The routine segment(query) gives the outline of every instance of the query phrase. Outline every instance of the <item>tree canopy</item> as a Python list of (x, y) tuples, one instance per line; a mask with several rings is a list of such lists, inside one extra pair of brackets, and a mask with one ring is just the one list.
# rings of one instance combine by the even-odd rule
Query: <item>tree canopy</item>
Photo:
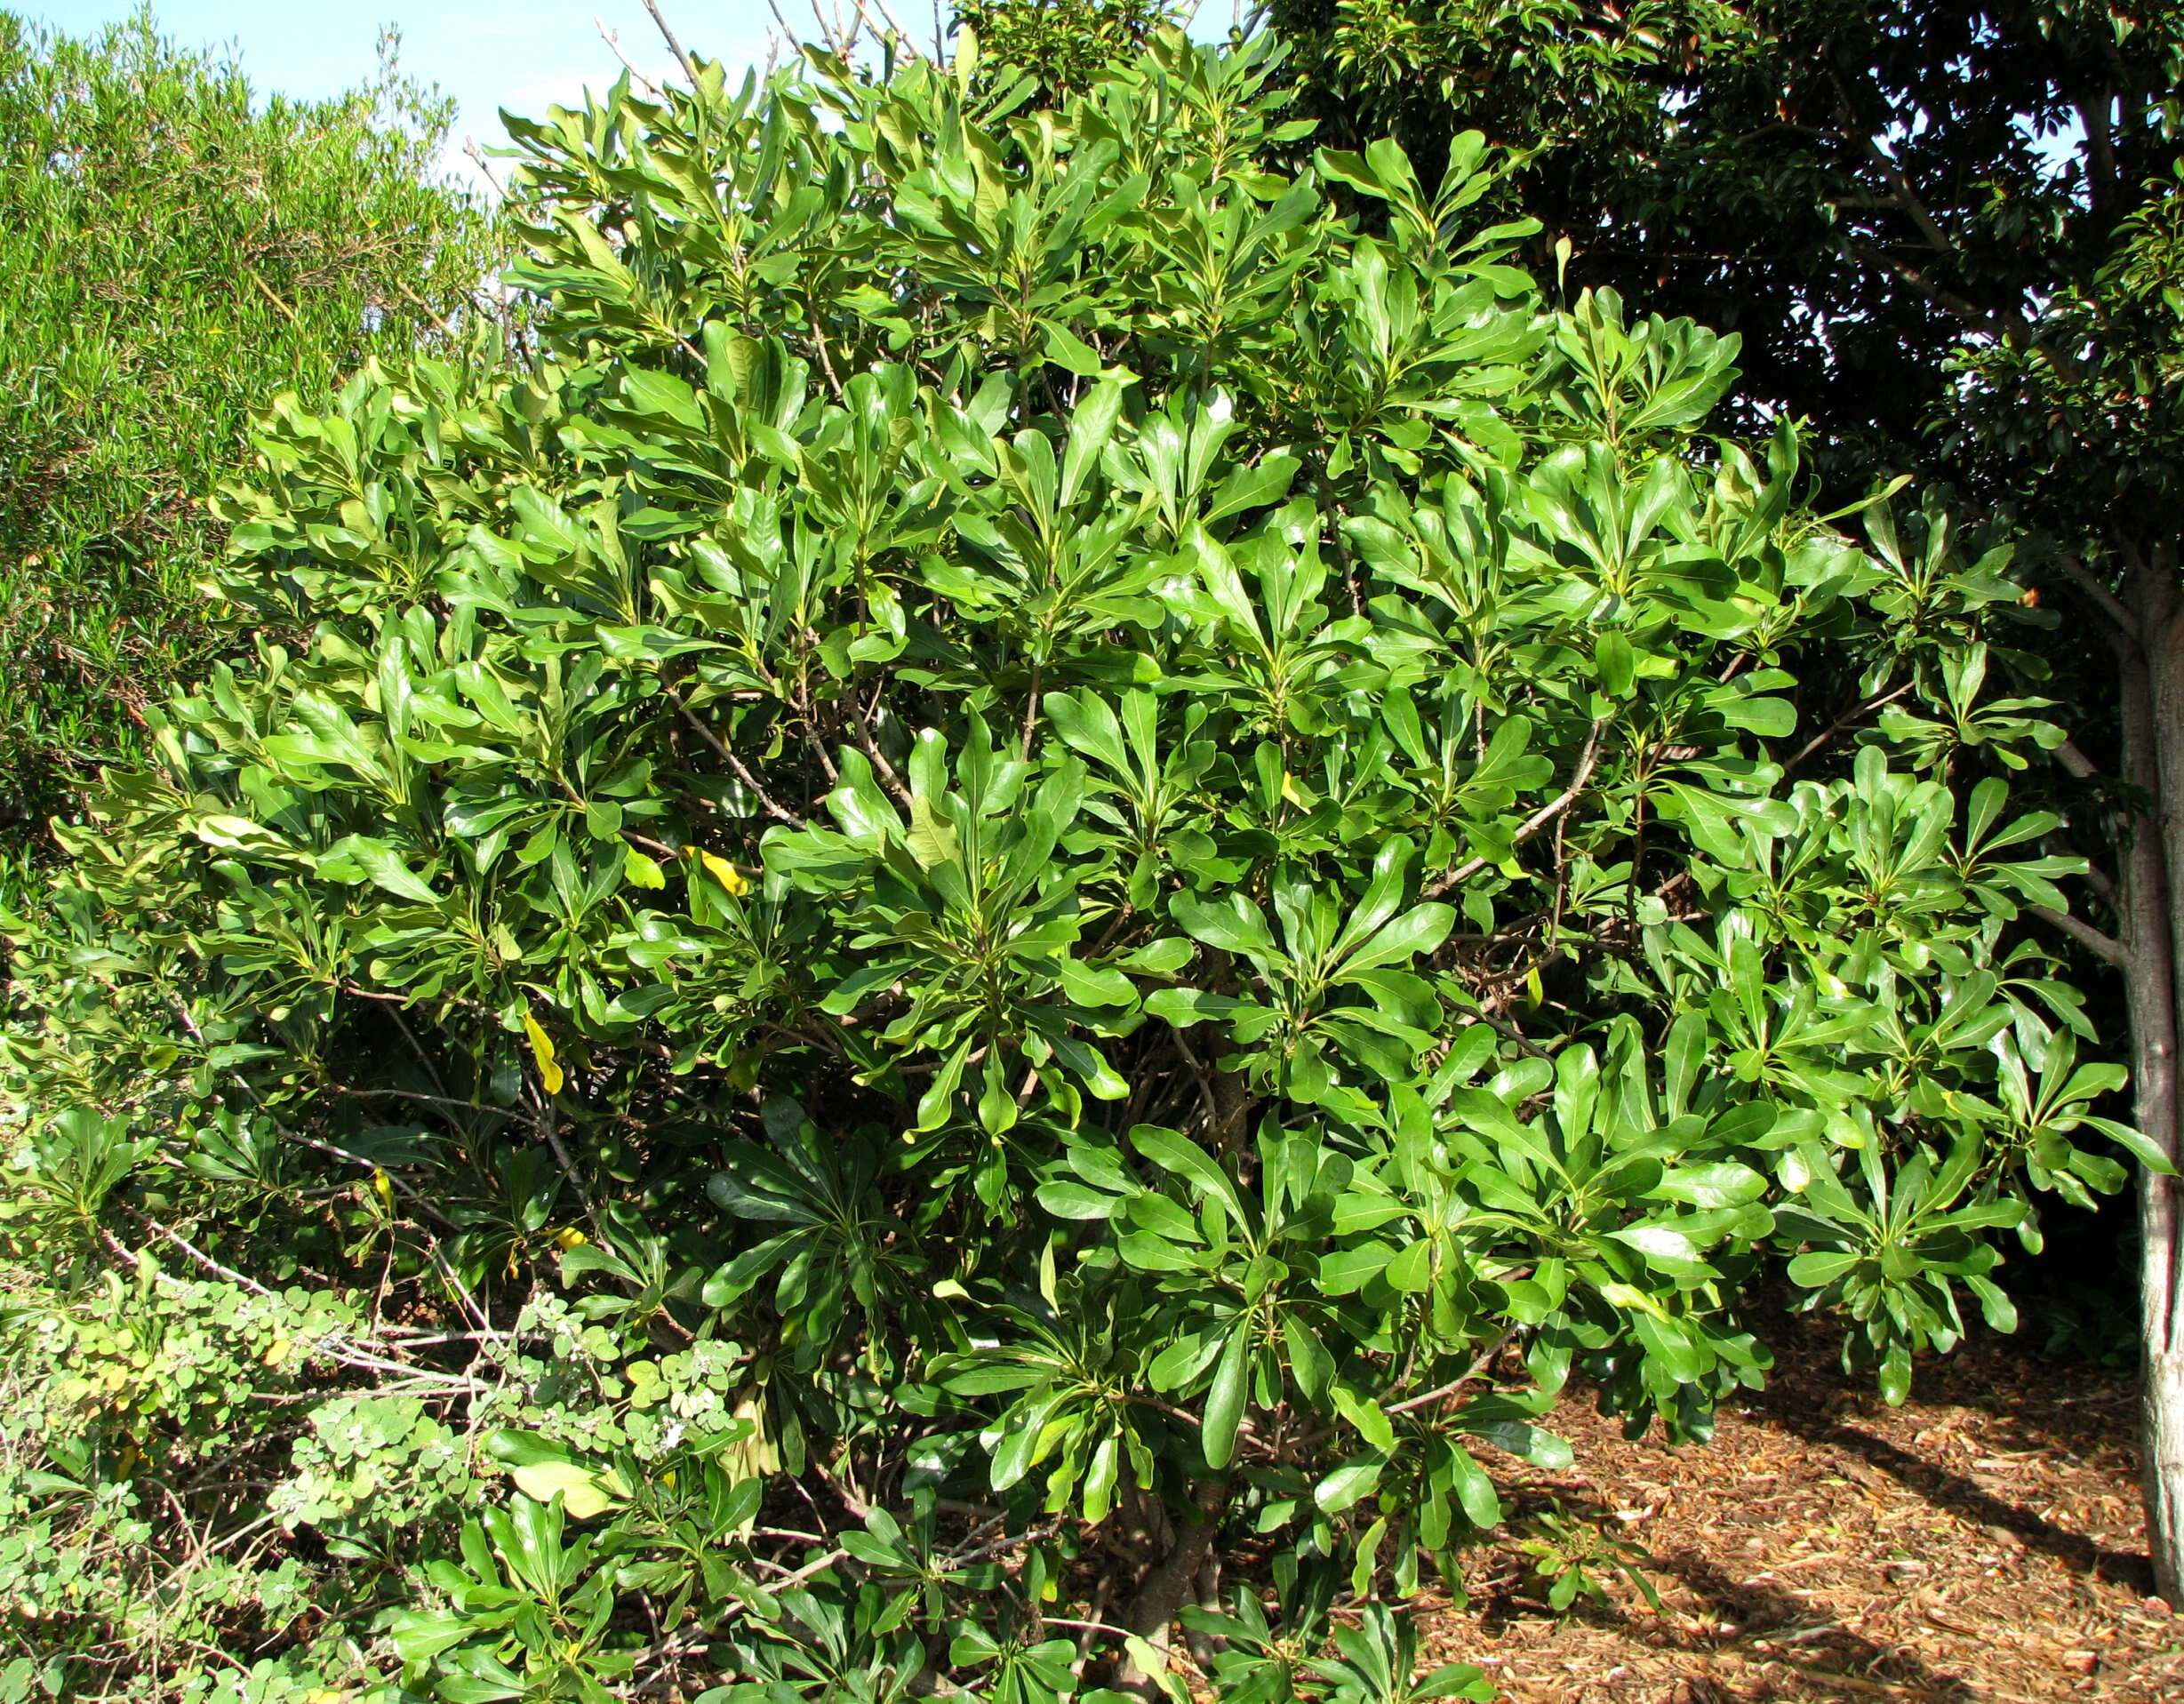
[[(1467, 128), (1526, 154), (1521, 200), (1544, 227), (1540, 252), (1566, 238), (1572, 283), (1608, 284), (1744, 338), (1745, 398), (1802, 414), (1849, 452), (1836, 469), (1854, 485), (1878, 461), (1946, 474), (1983, 501), (2006, 501), (2077, 542), (2084, 505), (2024, 476), (2028, 442), (2101, 466), (2104, 499), (2135, 459), (2100, 428), (2102, 412), (2027, 408), (2021, 374), (1980, 398), (1961, 394), (1952, 358), (1967, 345), (2076, 372), (2089, 345), (2064, 296), (2092, 298), (2122, 280), (2115, 268), (2174, 187), (2184, 70), (2184, 12), (2070, 3), (1844, 5), (1837, 0), (1660, 0), (1628, 7), (1556, 0), (1276, 0), (1272, 20), (1293, 40), (1303, 103), (1339, 138), (1395, 134), (1423, 157)], [(2172, 409), (2163, 387), (2125, 384), (2141, 408)], [(1958, 431), (1930, 445), (1938, 416)]]
[(492, 264), (484, 214), (439, 180), (435, 162), (448, 113), (383, 66), (379, 81), (337, 102), (252, 101), (247, 81), (234, 64), (176, 50), (142, 16), (92, 42), (50, 35), (0, 12), (0, 847), (12, 860), (25, 850), (32, 827), (108, 758), (129, 748), (173, 676), (200, 673), (212, 648), (196, 585), (220, 538), (204, 505), (240, 460), (251, 418), (276, 389), (292, 387), (322, 404), (371, 352), (403, 350), (467, 301)]

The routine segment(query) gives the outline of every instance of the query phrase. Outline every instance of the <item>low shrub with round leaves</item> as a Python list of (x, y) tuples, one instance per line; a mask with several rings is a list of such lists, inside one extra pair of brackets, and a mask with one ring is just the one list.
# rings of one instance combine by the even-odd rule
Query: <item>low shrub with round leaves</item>
[[(386, 1352), (444, 1411), (523, 1404), (481, 1456), (531, 1473), (420, 1577), (385, 1635), (412, 1695), (601, 1698), (676, 1675), (722, 1700), (1175, 1687), (1158, 1653), (1179, 1607), (1237, 1697), (1484, 1695), (1472, 1672), (1417, 1678), (1396, 1604), (1500, 1518), (1497, 1462), (1565, 1460), (1548, 1413), (1573, 1381), (1629, 1423), (1703, 1437), (1716, 1403), (1766, 1373), (1752, 1298), (1766, 1281), (1848, 1318), (1847, 1358), (1900, 1400), (1917, 1353), (1959, 1339), (1965, 1300), (2007, 1329), (1997, 1232), (2036, 1243), (2036, 1202), (2117, 1188), (2137, 1135), (2099, 1115), (2116, 1081), (2033, 922), (2074, 861), (2006, 782), (2049, 730), (2036, 702), (1983, 702), (1986, 646), (2006, 643), (2018, 589), (1936, 516), (1812, 514), (1791, 425), (1756, 450), (1708, 436), (1736, 344), (1593, 295), (1557, 308), (1469, 215), (1500, 168), (1475, 136), (1433, 188), (1389, 146), (1277, 172), (1302, 140), (1267, 94), (1269, 49), (1201, 50), (1172, 35), (1055, 107), (921, 61), (875, 81), (827, 59), (736, 93), (720, 77), (517, 124), (538, 364), (364, 372), (326, 415), (276, 408), (220, 588), (259, 648), (167, 708), (149, 768), (108, 776), (42, 931), (21, 930), (11, 1079), (42, 1108), (93, 1102), (154, 1138), (112, 1190), (192, 1220), (221, 1260), (370, 1269), (410, 1332)], [(288, 1241), (222, 1227), (236, 1196), (296, 1203)], [(564, 1361), (522, 1355), (546, 1302), (584, 1323)], [(663, 1365), (708, 1347), (709, 1406), (679, 1413)], [(313, 1190), (348, 1179), (372, 1236), (321, 1228)]]

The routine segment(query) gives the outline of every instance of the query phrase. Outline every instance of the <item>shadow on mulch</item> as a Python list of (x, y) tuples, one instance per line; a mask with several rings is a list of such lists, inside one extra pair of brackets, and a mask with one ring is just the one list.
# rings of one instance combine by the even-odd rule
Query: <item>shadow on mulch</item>
[[(1427, 1639), (1436, 1660), (1478, 1661), (1519, 1704), (1805, 1704), (1874, 1697), (2004, 1704), (2043, 1699), (2184, 1700), (2184, 1622), (2152, 1599), (2133, 1455), (2136, 1394), (2128, 1381), (2037, 1361), (2007, 1341), (1980, 1340), (1922, 1370), (1913, 1401), (1893, 1411), (1840, 1372), (1834, 1341), (1807, 1323), (1780, 1334), (1777, 1370), (1766, 1391), (1723, 1413), (1712, 1444), (1672, 1448), (1655, 1436), (1632, 1443), (1576, 1392), (1551, 1423), (1576, 1446), (1573, 1468), (1552, 1476), (1521, 1467), (1506, 1476), (1511, 1537), (1475, 1553), (1467, 1570), (1471, 1604), (1431, 1614)], [(1647, 1548), (1661, 1614), (1619, 1585), (1612, 1605), (1554, 1617), (1514, 1540), (1529, 1516), (1552, 1505)]]
[(2145, 1596), (2155, 1590), (2154, 1573), (2146, 1552), (2124, 1552), (2100, 1545), (1989, 1492), (1964, 1476), (1948, 1470), (1860, 1427), (1847, 1424), (1817, 1425), (1793, 1416), (1782, 1419), (1788, 1428), (1812, 1442), (1851, 1449), (1936, 1507), (1947, 1509), (1974, 1525), (2006, 1530), (2031, 1548), (2045, 1552), (2075, 1569), (2113, 1580)]
[[(1855, 1692), (1859, 1676), (1878, 1673), (1926, 1698), (1955, 1704), (1981, 1697), (1960, 1678), (1937, 1675), (1915, 1658), (1813, 1617), (1809, 1602), (1773, 1584), (1740, 1580), (1695, 1549), (1655, 1550), (1646, 1571), (1665, 1598), (1675, 1587), (1706, 1607), (1703, 1618), (1680, 1620), (1655, 1616), (1640, 1604), (1604, 1606), (1580, 1601), (1564, 1625), (1581, 1625), (1606, 1639), (1640, 1643), (1651, 1652), (1712, 1655), (1758, 1642), (1787, 1648), (1779, 1660), (1789, 1672), (1788, 1691), (1779, 1684), (1759, 1692), (1729, 1692), (1700, 1677), (1685, 1677), (1685, 1694), (1663, 1695), (1696, 1704), (1736, 1699), (1800, 1700), (1837, 1697), (1847, 1678)], [(1543, 1605), (1504, 1589), (1476, 1612), (1478, 1626), (1502, 1636), (1541, 1619)], [(1612, 1530), (1613, 1513), (1596, 1500), (1563, 1498), (1560, 1508)]]

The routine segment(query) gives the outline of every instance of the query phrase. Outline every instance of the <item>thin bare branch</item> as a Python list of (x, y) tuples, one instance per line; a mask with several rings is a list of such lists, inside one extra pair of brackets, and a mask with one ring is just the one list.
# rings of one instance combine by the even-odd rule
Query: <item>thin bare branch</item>
[(1484, 1371), (1513, 1337), (1517, 1328), (1510, 1325), (1486, 1346), (1460, 1375), (1442, 1386), (1384, 1409), (1387, 1414), (1393, 1415), (1415, 1410), (1457, 1392)]
[[(1512, 847), (1525, 843), (1566, 812), (1581, 795), (1597, 763), (1609, 719), (1604, 716), (1593, 723), (1572, 780), (1562, 793), (1525, 820), (1511, 840)], [(1435, 900), (1487, 868), (1491, 861), (1482, 855), (1469, 860), (1424, 888), (1421, 898)]]
[(1844, 236), (1843, 248), (1852, 258), (1890, 272), (1923, 297), (1968, 324), (2016, 348), (2029, 341), (2021, 322), (2014, 324), (1932, 280), (1919, 268), (1892, 255), (1878, 245), (1856, 237)]
[(691, 711), (680, 696), (670, 688), (666, 688), (668, 695), (684, 721), (727, 764), (768, 813), (785, 824), (800, 829), (809, 827), (804, 819), (788, 810), (772, 798), (740, 759)]
[(1852, 138), (1868, 160), (1890, 185), (1889, 201), (1911, 220), (1931, 247), (1940, 255), (1954, 262), (1961, 259), (1961, 249), (1955, 238), (1941, 227), (1911, 182), (1900, 163), (1878, 144), (1867, 125), (1859, 121), (1839, 75), (1835, 78), (1844, 132)]
[[(860, 747), (889, 791), (906, 807), (911, 803), (912, 795), (877, 744), (869, 719), (871, 710), (859, 710), (853, 692), (849, 699), (852, 725)], [(879, 694), (876, 690), (872, 708), (876, 710)]]
[(177, 1248), (206, 1270), (260, 1297), (270, 1297), (275, 1293), (263, 1284), (244, 1274), (222, 1264), (155, 1218), (130, 1207), (125, 1209), (147, 1228)]
[(662, 92), (658, 85), (633, 63), (620, 47), (617, 33), (608, 28), (601, 18), (595, 14), (594, 20), (596, 28), (611, 51), (636, 82), (647, 92), (656, 96)]
[(865, 0), (854, 0), (856, 9), (875, 37), (884, 40), (892, 37), (909, 59), (916, 60), (924, 57), (921, 51), (883, 0), (877, 0), (877, 9), (885, 21), (884, 27), (874, 18)]
[(2132, 961), (2132, 956), (2127, 945), (2075, 916), (2044, 907), (2036, 906), (2029, 908), (2032, 914), (2076, 941), (2110, 964), (2121, 968), (2127, 968)]
[(464, 151), (497, 194), (505, 196), (506, 191), (474, 138), (466, 138)]
[(645, 7), (669, 49), (695, 89), (697, 79), (695, 63), (684, 49), (663, 15), (657, 0), (643, 0)]
[(782, 12), (778, 0), (766, 0), (787, 49), (792, 55), (802, 40), (799, 32), (790, 27)]
[(1836, 717), (1828, 727), (1814, 737), (1783, 765), (1786, 773), (1830, 742), (1837, 734), (1871, 713), (1906, 696), (1916, 685), (1915, 677), (1887, 692), (1874, 695)]
[(810, 324), (815, 351), (818, 356), (822, 372), (837, 402), (845, 400), (844, 388), (833, 364), (827, 339), (815, 316)]
[(2063, 572), (2108, 621), (2120, 637), (2135, 647), (2143, 644), (2138, 622), (2115, 593), (2074, 556), (2060, 552), (2053, 559)]
[(862, 27), (862, 20), (844, 22), (837, 4), (835, 18), (830, 21), (821, 10), (819, 0), (809, 0), (810, 7), (824, 44), (833, 52), (846, 60), (853, 51)]

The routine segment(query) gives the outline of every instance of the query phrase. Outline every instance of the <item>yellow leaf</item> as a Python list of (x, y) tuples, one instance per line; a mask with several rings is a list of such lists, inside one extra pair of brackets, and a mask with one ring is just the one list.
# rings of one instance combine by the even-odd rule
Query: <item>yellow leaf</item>
[(746, 1392), (732, 1409), (732, 1419), (750, 1423), (753, 1430), (728, 1451), (744, 1476), (764, 1477), (779, 1470), (780, 1460), (773, 1442), (766, 1436), (759, 1393), (755, 1388)]
[(544, 1086), (548, 1094), (559, 1093), (564, 1081), (564, 1074), (556, 1060), (556, 1051), (551, 1040), (532, 1016), (526, 1012), (523, 1019), (524, 1028), (540, 1073)]
[(276, 1338), (262, 1354), (261, 1364), (269, 1368), (278, 1366), (288, 1354), (292, 1346), (291, 1340), (284, 1336)]
[(922, 868), (931, 868), (940, 864), (956, 861), (960, 856), (960, 840), (955, 826), (934, 811), (929, 799), (922, 795), (912, 800), (910, 829), (906, 840), (906, 848)]
[(548, 1460), (511, 1467), (508, 1474), (522, 1492), (538, 1501), (548, 1502), (557, 1493), (563, 1496), (564, 1508), (570, 1516), (581, 1520), (595, 1516), (627, 1496), (627, 1486), (614, 1472), (589, 1469), (570, 1461)]
[(393, 1200), (390, 1182), (384, 1170), (374, 1167), (372, 1178), (372, 1186), (386, 1209), (391, 1212), (393, 1207)]
[(1306, 801), (1297, 788), (1293, 777), (1285, 771), (1281, 780), (1280, 795), (1287, 802), (1300, 808), (1306, 807)]
[(730, 861), (710, 852), (699, 850), (696, 854), (705, 868), (728, 893), (740, 898), (749, 891), (749, 883)]
[(586, 1244), (588, 1240), (584, 1232), (573, 1226), (565, 1228), (556, 1234), (556, 1242), (561, 1249), (569, 1250)]

